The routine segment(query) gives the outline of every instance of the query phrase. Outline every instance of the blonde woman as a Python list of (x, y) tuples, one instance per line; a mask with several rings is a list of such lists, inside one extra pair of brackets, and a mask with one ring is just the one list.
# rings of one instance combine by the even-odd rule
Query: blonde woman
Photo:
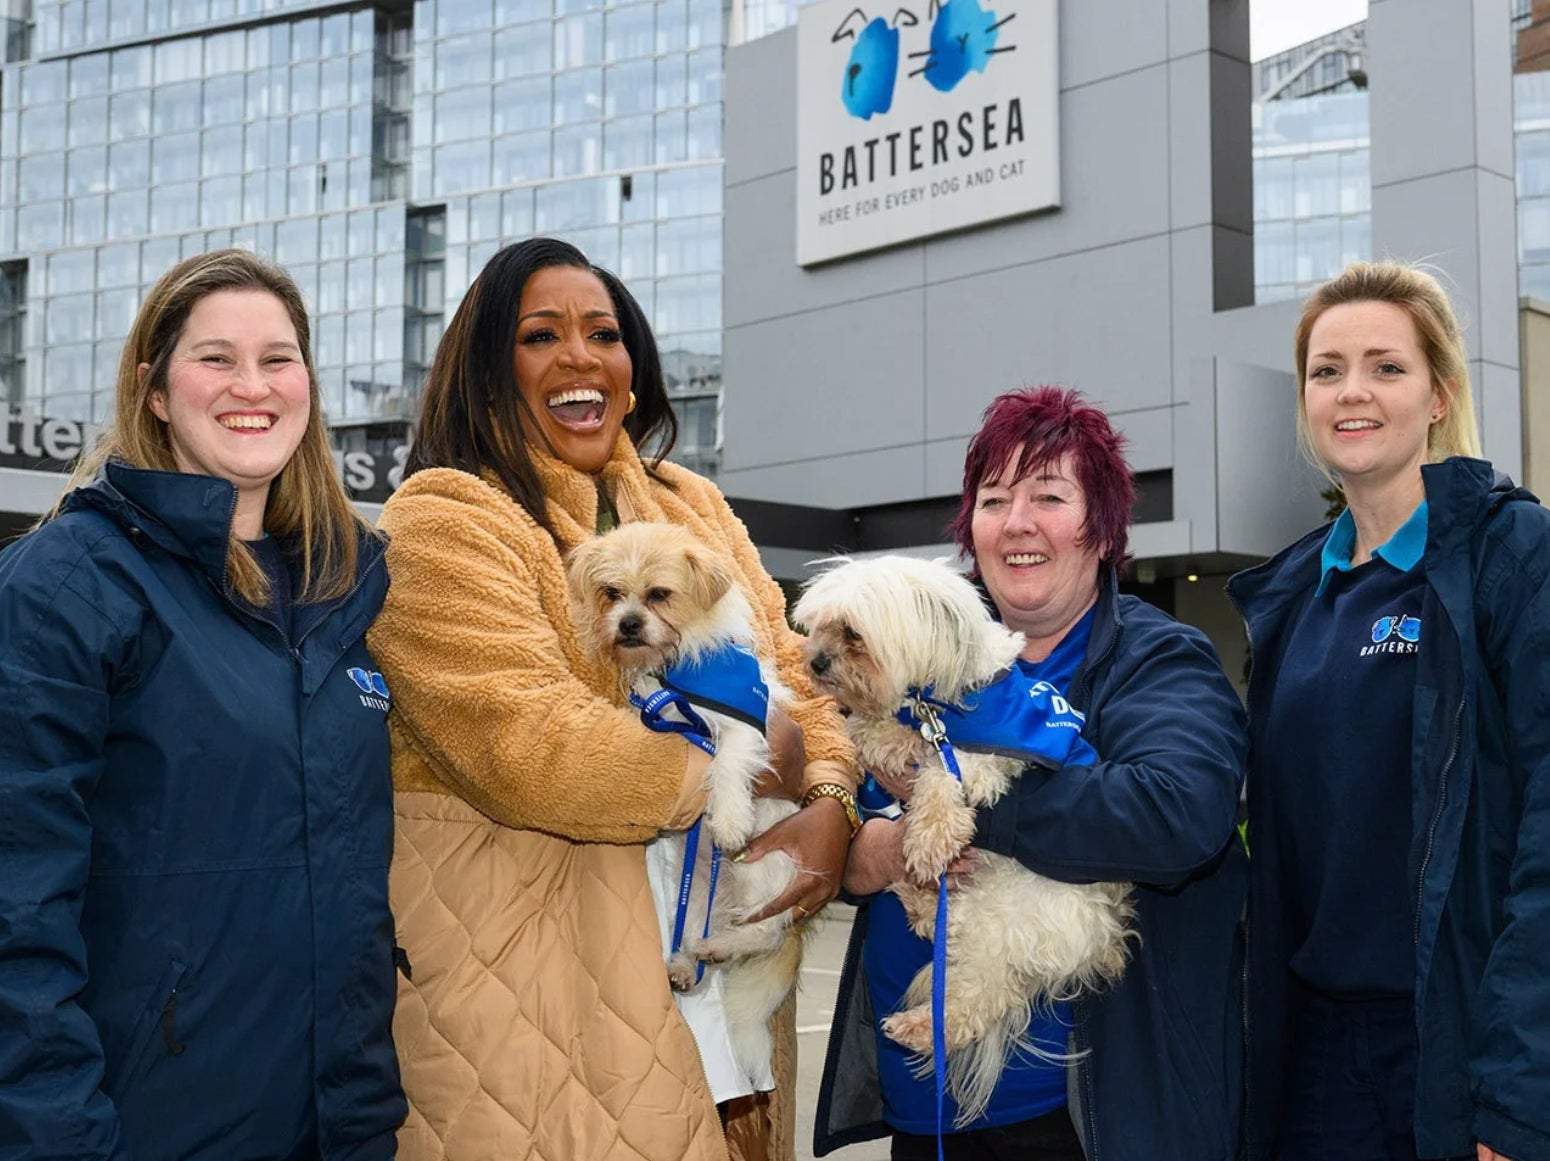
[(1403, 263), (1355, 263), (1308, 298), (1296, 335), (1299, 431), (1315, 460), (1343, 489), (1349, 506), (1339, 519), (1230, 583), (1252, 640), (1248, 1057), (1249, 1157), (1328, 1161), (1457, 1157), (1522, 1161), (1550, 1157), (1550, 822), (1550, 514), (1481, 459), (1459, 324), (1437, 280)]
[(54, 514), (0, 556), (0, 1108), (0, 1153), (69, 1158), (390, 1158), (404, 1106), (390, 1033), (395, 971), (387, 889), (391, 820), (386, 688), (363, 639), (387, 589), (381, 541), (354, 513), (336, 478), (320, 412), (305, 306), (286, 273), (242, 251), (188, 258), (154, 285), (135, 320), (119, 365), (115, 423), (75, 472)]

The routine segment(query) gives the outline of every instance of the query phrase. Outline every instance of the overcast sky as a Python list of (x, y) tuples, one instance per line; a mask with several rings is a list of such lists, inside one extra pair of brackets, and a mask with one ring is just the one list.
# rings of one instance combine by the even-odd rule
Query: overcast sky
[(1251, 22), (1251, 59), (1257, 61), (1296, 45), (1365, 18), (1367, 14), (1367, 0), (1250, 0)]

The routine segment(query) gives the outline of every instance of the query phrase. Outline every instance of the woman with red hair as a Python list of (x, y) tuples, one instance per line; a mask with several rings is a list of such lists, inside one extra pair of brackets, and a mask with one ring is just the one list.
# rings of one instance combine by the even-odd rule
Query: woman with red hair
[[(992, 402), (968, 451), (961, 508), (950, 529), (1000, 620), (1025, 635), (1021, 677), (1052, 683), (1085, 718), (1083, 736), (1100, 757), (1093, 764), (1027, 769), (1002, 801), (980, 813), (973, 847), (1015, 858), (1037, 874), (1066, 882), (1132, 881), (1137, 935), (1124, 976), (1114, 988), (1041, 1009), (1027, 1038), (1040, 1053), (1015, 1053), (984, 1116), (952, 1129), (953, 1107), (943, 1115), (947, 1159), (1016, 1158), (1027, 1161), (1231, 1161), (1237, 1154), (1242, 1061), (1239, 922), (1245, 898), (1246, 857), (1234, 834), (1244, 759), (1246, 719), (1206, 635), (1119, 591), (1135, 484), (1118, 435), (1103, 412), (1072, 391), (1043, 387), (1006, 393)], [(862, 800), (875, 809), (852, 843), (844, 887), (860, 904), (838, 996), (817, 1117), (815, 1153), (891, 1133), (894, 1159), (935, 1157), (936, 1105), (932, 1077), (916, 1078), (909, 1060), (878, 1026), (898, 1006), (903, 986), (930, 957), (930, 944), (909, 932), (900, 902), (883, 888), (906, 878), (897, 803), (870, 779)], [(972, 848), (956, 867), (972, 875)]]

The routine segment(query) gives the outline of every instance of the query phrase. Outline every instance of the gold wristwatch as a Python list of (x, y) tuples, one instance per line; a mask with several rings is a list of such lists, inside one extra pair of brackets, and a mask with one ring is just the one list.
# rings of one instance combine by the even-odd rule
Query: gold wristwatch
[(800, 805), (806, 807), (819, 798), (826, 797), (836, 800), (843, 808), (853, 837), (862, 825), (853, 792), (844, 786), (836, 783), (825, 782), (815, 784), (806, 791), (801, 800)]

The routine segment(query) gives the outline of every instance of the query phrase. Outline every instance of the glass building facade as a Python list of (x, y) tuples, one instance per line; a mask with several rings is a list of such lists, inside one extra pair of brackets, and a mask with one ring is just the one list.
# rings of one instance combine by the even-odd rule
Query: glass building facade
[(377, 451), (401, 441), (442, 327), (481, 265), (504, 243), (539, 233), (564, 237), (622, 276), (654, 322), (682, 428), (676, 459), (713, 474), (718, 442), (720, 359), (722, 0), (434, 0), (355, 6), (286, 0), (38, 0), (10, 36), (0, 78), (0, 396), (37, 414), (100, 421), (108, 414), (120, 345), (147, 287), (181, 256), (235, 244), (280, 261), (295, 277), (310, 304), (325, 411), (341, 447)]
[[(1319, 57), (1310, 70), (1285, 87), (1284, 95), (1267, 100), (1257, 99), (1253, 107), (1254, 204), (1256, 302), (1302, 297), (1354, 259), (1371, 258), (1370, 143), (1366, 93), (1349, 78), (1349, 58), (1322, 50), (1361, 37), (1363, 25), (1355, 25), (1254, 64), (1257, 95), (1271, 91), (1310, 57)], [(1513, 77), (1518, 256), (1520, 294), (1550, 301), (1550, 71), (1543, 71), (1549, 60), (1523, 61), (1517, 54), (1519, 36), (1535, 22), (1531, 0), (1512, 0), (1507, 35), (1512, 39), (1517, 66)], [(1324, 90), (1320, 95), (1296, 96), (1315, 89)]]

